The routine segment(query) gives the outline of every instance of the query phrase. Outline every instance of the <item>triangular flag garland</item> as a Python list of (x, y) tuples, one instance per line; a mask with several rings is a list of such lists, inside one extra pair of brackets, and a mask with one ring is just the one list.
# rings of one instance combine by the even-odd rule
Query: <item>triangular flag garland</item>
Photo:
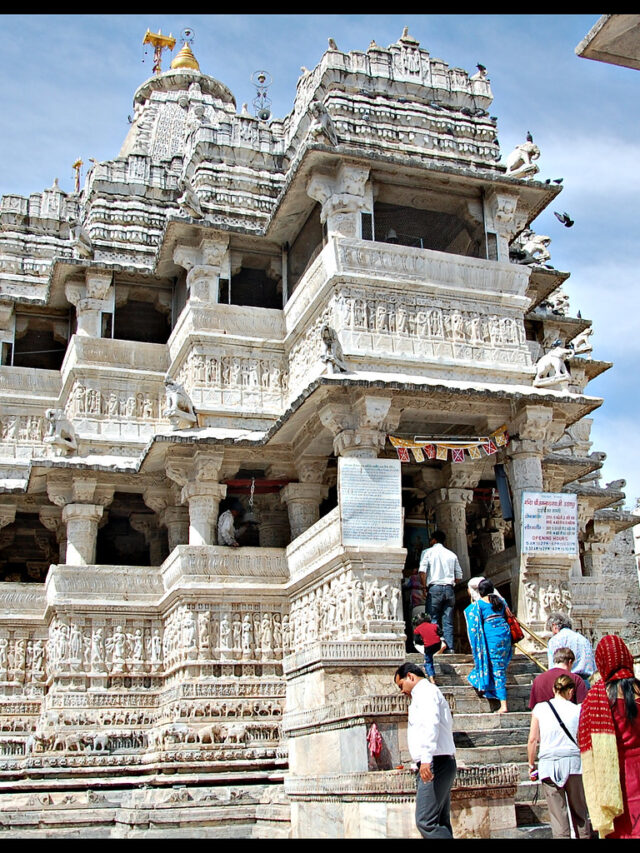
[(416, 462), (422, 462), (426, 458), (430, 460), (436, 459), (444, 461), (448, 460), (450, 450), (452, 462), (460, 463), (465, 461), (465, 450), (471, 459), (482, 459), (481, 447), (485, 455), (492, 455), (498, 452), (498, 448), (505, 447), (509, 441), (509, 436), (505, 425), (503, 425), (489, 435), (470, 440), (452, 441), (412, 440), (389, 435), (390, 442), (396, 448), (398, 456), (401, 462), (411, 462), (409, 451), (410, 448)]

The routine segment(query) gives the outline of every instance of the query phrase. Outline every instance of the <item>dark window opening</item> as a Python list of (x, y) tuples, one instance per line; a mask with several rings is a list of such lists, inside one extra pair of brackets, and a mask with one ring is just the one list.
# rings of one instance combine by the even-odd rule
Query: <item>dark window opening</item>
[(56, 336), (53, 329), (44, 327), (41, 320), (35, 327), (30, 321), (26, 331), (20, 336), (16, 333), (13, 361), (14, 366), (37, 369), (60, 370), (66, 351), (66, 342), (62, 343)]
[(361, 225), (362, 239), (371, 241), (373, 238), (373, 218), (372, 214), (368, 213), (361, 213)]
[(145, 301), (130, 300), (123, 305), (116, 307), (115, 318), (114, 337), (121, 340), (125, 340), (166, 344), (170, 333), (170, 319), (168, 315), (157, 310), (153, 303)]
[(457, 215), (440, 211), (415, 208), (381, 202), (375, 202), (374, 211), (376, 241), (452, 253), (469, 257), (484, 257), (484, 236), (478, 223), (463, 219)]
[(148, 518), (150, 535), (160, 535), (160, 531), (156, 531), (156, 515), (148, 509), (140, 495), (132, 494), (116, 493), (110, 506), (105, 510), (108, 514), (108, 522), (97, 531), (96, 563), (102, 565), (130, 565), (151, 566), (149, 545), (143, 532), (134, 528), (131, 522), (131, 517), (134, 513), (139, 517)]
[(50, 565), (59, 562), (59, 547), (54, 534), (43, 526), (37, 515), (17, 512), (13, 523), (3, 529), (3, 544), (0, 548), (0, 582), (39, 583), (45, 582)]
[(493, 232), (487, 232), (486, 239), (487, 237), (487, 259), (497, 261), (498, 259), (498, 246), (497, 235)]
[(267, 272), (263, 269), (242, 268), (237, 274), (232, 276), (230, 285), (231, 291), (231, 304), (238, 305), (277, 309), (282, 308), (281, 279), (275, 280), (268, 276)]

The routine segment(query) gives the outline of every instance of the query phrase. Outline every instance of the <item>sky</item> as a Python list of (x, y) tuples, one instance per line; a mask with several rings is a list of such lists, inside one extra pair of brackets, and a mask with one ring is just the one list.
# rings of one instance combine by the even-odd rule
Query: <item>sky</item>
[[(372, 39), (384, 47), (397, 41), (405, 26), (432, 56), (474, 74), (477, 62), (486, 66), (495, 100), (489, 112), (498, 117), (498, 132), (503, 160), (530, 130), (541, 151), (539, 179), (563, 177), (563, 193), (533, 224), (535, 232), (551, 237), (551, 263), (572, 275), (564, 287), (571, 299), (571, 312), (593, 320), (593, 357), (616, 365), (587, 385), (586, 393), (606, 399), (593, 416), (592, 449), (607, 452), (602, 483), (624, 477), (629, 508), (640, 498), (640, 450), (635, 449), (639, 414), (640, 295), (636, 258), (640, 217), (640, 145), (637, 120), (640, 72), (579, 58), (573, 50), (599, 18), (595, 15), (148, 15), (0, 15), (5, 72), (0, 94), (0, 193), (30, 194), (51, 185), (56, 176), (64, 190), (73, 191), (73, 163), (77, 158), (103, 160), (116, 158), (128, 129), (134, 91), (152, 72), (152, 51), (145, 58), (142, 40), (147, 29), (177, 36), (190, 26), (195, 36), (192, 48), (202, 71), (224, 82), (235, 95), (238, 109), (247, 101), (251, 112), (255, 91), (250, 78), (255, 70), (268, 70), (273, 80), (269, 90), (273, 116), (282, 118), (291, 111), (301, 67), (314, 68), (327, 47), (327, 37), (334, 37), (340, 50), (365, 50)], [(553, 210), (568, 211), (576, 225), (567, 230), (553, 217)], [(172, 55), (165, 52), (164, 70), (181, 45), (179, 41)]]

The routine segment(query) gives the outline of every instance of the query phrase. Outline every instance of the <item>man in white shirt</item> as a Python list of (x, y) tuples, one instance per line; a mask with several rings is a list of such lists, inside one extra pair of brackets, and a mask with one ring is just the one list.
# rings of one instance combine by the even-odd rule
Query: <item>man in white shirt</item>
[(394, 680), (397, 687), (406, 695), (411, 697), (408, 716), (408, 745), (412, 760), (418, 769), (416, 804), (416, 825), (423, 838), (453, 838), (450, 820), (450, 792), (456, 773), (455, 748), (453, 737), (451, 711), (441, 691), (425, 677), (423, 671), (415, 664), (405, 663), (396, 670)]
[(422, 552), (419, 568), (419, 572), (426, 594), (426, 611), (434, 622), (440, 624), (447, 647), (447, 651), (454, 652), (453, 621), (453, 612), (455, 604), (455, 585), (456, 581), (462, 580), (462, 570), (456, 554), (444, 547), (446, 537), (443, 531), (437, 530), (431, 536), (430, 543), (431, 547)]
[(586, 682), (597, 669), (592, 645), (586, 637), (578, 632), (572, 630), (572, 623), (569, 617), (561, 613), (552, 613), (549, 617), (547, 623), (547, 629), (552, 631), (552, 636), (549, 640), (547, 647), (549, 667), (552, 666), (554, 652), (559, 648), (566, 647), (572, 650), (575, 656), (575, 660), (571, 669), (572, 674), (582, 676)]

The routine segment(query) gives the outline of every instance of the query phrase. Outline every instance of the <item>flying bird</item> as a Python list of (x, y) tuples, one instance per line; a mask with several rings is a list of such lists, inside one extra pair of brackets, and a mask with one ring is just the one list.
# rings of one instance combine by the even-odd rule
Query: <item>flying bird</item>
[(574, 220), (572, 220), (567, 212), (559, 213), (554, 211), (554, 214), (558, 220), (566, 227), (569, 228), (574, 225)]

